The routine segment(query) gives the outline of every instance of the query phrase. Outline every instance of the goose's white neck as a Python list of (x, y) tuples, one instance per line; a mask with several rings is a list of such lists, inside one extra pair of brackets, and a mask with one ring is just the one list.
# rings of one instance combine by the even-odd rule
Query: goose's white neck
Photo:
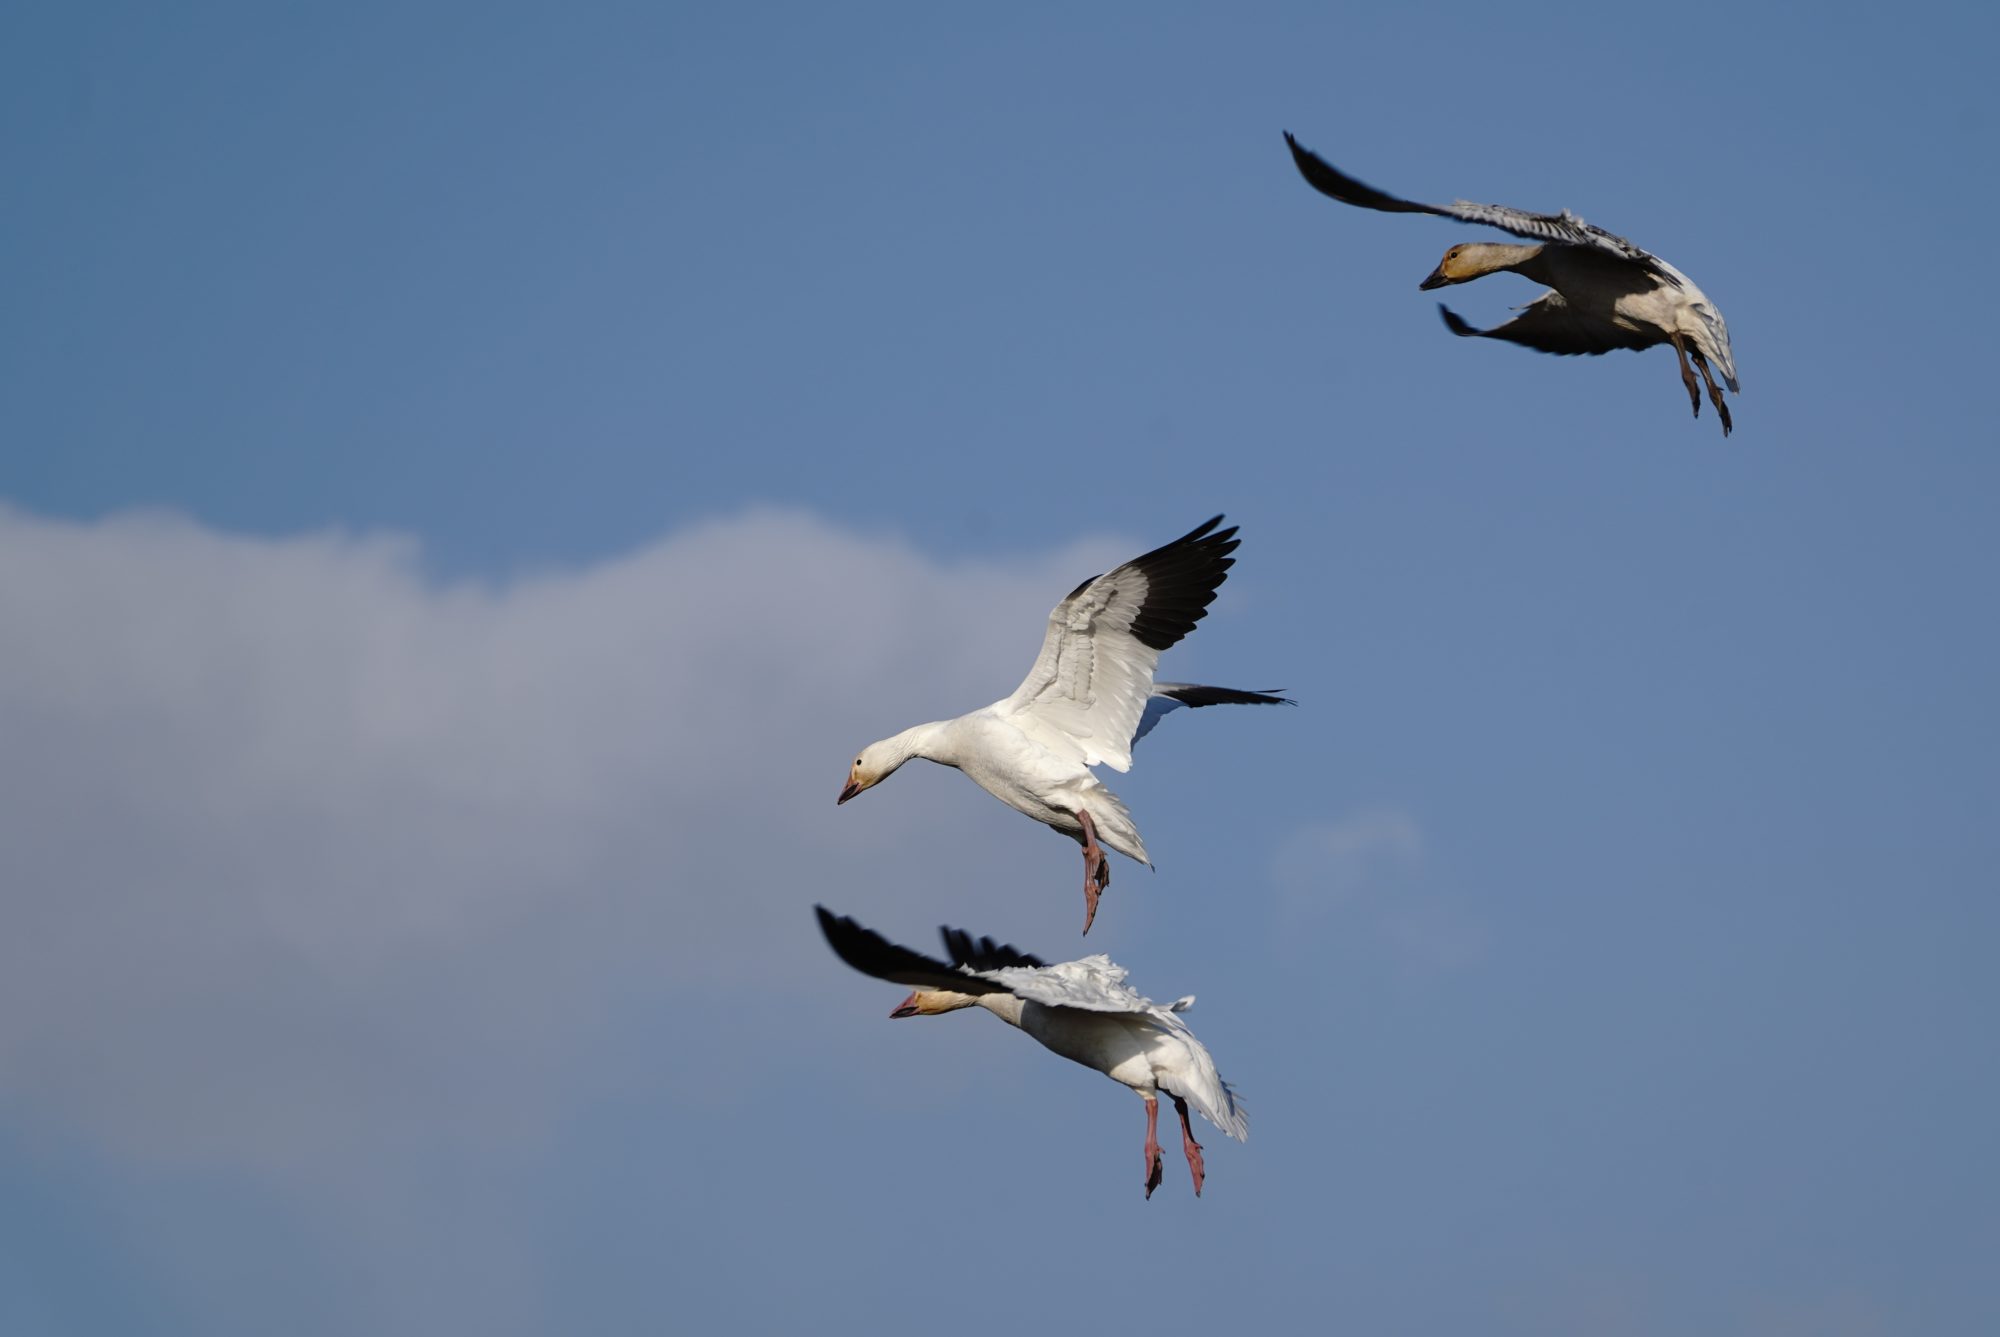
[(912, 758), (921, 758), (952, 766), (959, 765), (956, 748), (952, 744), (948, 722), (931, 722), (913, 726), (875, 744), (870, 751), (877, 751), (890, 764), (886, 769), (893, 770)]
[(1024, 1009), (1024, 1000), (1018, 996), (1010, 993), (991, 993), (977, 996), (977, 1003), (1010, 1024), (1020, 1028)]

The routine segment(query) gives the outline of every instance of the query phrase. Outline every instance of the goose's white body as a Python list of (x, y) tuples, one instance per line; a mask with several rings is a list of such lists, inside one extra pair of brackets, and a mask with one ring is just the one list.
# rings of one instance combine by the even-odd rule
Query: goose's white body
[[(1240, 1142), (1247, 1137), (1247, 1118), (1229, 1086), (1221, 1079), (1210, 1055), (1171, 1007), (1162, 1007), (1128, 989), (1118, 1011), (1086, 1010), (1074, 1005), (1050, 1005), (1015, 992), (979, 995), (975, 1003), (1019, 1028), (1054, 1053), (1099, 1072), (1142, 1095), (1160, 1091), (1186, 1099), (1209, 1122)], [(1042, 969), (1049, 973), (1073, 969), (1109, 972), (1122, 979), (1126, 973), (1102, 954)], [(1033, 992), (1035, 981), (1023, 981), (1023, 988)]]
[(1247, 1118), (1229, 1086), (1221, 1078), (1210, 1055), (1179, 1015), (1194, 1003), (1191, 995), (1166, 1006), (1155, 1004), (1125, 984), (1127, 972), (1100, 953), (1074, 961), (1039, 967), (1019, 967), (983, 972), (983, 977), (1006, 986), (1008, 992), (979, 995), (976, 1001), (1061, 1056), (1098, 1071), (1141, 1094), (1162, 1090), (1187, 1100), (1212, 1124), (1240, 1142), (1247, 1137)]
[(1133, 745), (1166, 713), (1179, 706), (1282, 703), (1285, 699), (1268, 693), (1153, 681), (1159, 654), (1194, 628), (1233, 563), (1234, 527), (1214, 533), (1220, 515), (1174, 542), (1082, 583), (1051, 612), (1040, 653), (1023, 683), (1006, 698), (953, 719), (917, 725), (870, 745), (857, 756), (838, 801), (843, 804), (917, 757), (956, 768), (1008, 806), (1083, 844), (1086, 867), (1086, 933), (1110, 871), (1098, 842), (1141, 863), (1152, 863), (1143, 840), (1125, 804), (1090, 771), (1094, 765), (1129, 771)]
[(1183, 1123), (1184, 1146), (1199, 1195), (1203, 1177), (1201, 1151), (1186, 1123), (1187, 1105), (1238, 1142), (1247, 1140), (1247, 1115), (1233, 1089), (1221, 1078), (1210, 1054), (1180, 1017), (1195, 1002), (1191, 995), (1164, 1007), (1140, 995), (1126, 983), (1127, 972), (1101, 953), (1052, 966), (987, 939), (975, 941), (959, 930), (942, 930), (951, 964), (900, 947), (844, 917), (836, 917), (822, 907), (816, 911), (828, 943), (850, 966), (873, 976), (913, 986), (914, 992), (891, 1016), (931, 1015), (977, 1005), (1019, 1028), (1053, 1052), (1102, 1073), (1138, 1093), (1148, 1106), (1148, 1196), (1159, 1181), (1159, 1156), (1154, 1131), (1159, 1091), (1174, 1101)]
[[(1092, 764), (1113, 764), (1091, 755), (1074, 737), (1029, 713), (1007, 711), (1005, 700), (947, 721), (914, 726), (877, 745), (892, 757), (901, 752), (955, 768), (1014, 810), (1070, 836), (1081, 837), (1080, 813), (1090, 813), (1102, 843), (1142, 863), (1151, 863), (1142, 838), (1123, 802), (1088, 769)], [(1113, 768), (1128, 771), (1130, 761)]]

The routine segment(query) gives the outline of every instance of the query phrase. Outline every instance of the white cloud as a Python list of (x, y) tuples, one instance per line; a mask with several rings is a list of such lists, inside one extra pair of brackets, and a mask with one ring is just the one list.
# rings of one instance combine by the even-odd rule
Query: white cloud
[(497, 587), (432, 584), (408, 540), (329, 533), (275, 541), (227, 536), (166, 515), (74, 524), (0, 511), (0, 739), (0, 1101), (16, 1121), (57, 1127), (129, 1156), (338, 1180), (356, 1160), (451, 1126), (455, 1139), (523, 1139), (548, 1118), (561, 1069), (606, 1013), (637, 993), (705, 985), (785, 991), (830, 969), (805, 909), (818, 898), (867, 912), (937, 901), (935, 874), (979, 840), (1021, 840), (971, 787), (909, 784), (838, 812), (833, 803), (849, 751), (907, 723), (1003, 693), (1027, 662), (1041, 617), (1092, 553), (1008, 566), (941, 567), (890, 541), (862, 539), (796, 513), (760, 512), (700, 526), (617, 560)]

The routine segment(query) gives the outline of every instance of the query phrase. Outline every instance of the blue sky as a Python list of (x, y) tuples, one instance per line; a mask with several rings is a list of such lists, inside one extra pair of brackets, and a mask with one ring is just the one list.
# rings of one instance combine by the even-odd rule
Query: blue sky
[[(1024, 1310), (1093, 1325), (1432, 1334), (1969, 1334), (2000, 1326), (1994, 868), (2000, 859), (1993, 340), (1976, 285), (1994, 206), (1991, 16), (1970, 6), (1652, 9), (1021, 6), (969, 16), (931, 7), (269, 6), (28, 7), (0, 45), (0, 625), (0, 1326), (11, 1334), (879, 1330), (890, 1313), (1012, 1332)], [(1075, 851), (942, 770), (917, 766), (837, 812), (832, 798), (861, 743), (1004, 695), (1029, 665), (1046, 608), (1080, 579), (1221, 511), (1244, 527), (1239, 562), (1208, 621), (1162, 665), (1168, 677), (1290, 690), (1300, 709), (1177, 715), (1119, 778), (1159, 868), (1120, 863), (1092, 938), (1154, 996), (1200, 995), (1190, 1019), (1252, 1111), (1248, 1144), (1208, 1137), (1208, 1192), (1140, 1195), (1140, 1102), (986, 1018), (886, 1022), (898, 991), (846, 971), (817, 940), (816, 901), (921, 948), (947, 922), (1053, 957), (1080, 953)], [(1296, 179), (1283, 129), (1362, 179), (1407, 196), (1578, 210), (1692, 274), (1729, 317), (1742, 381), (1733, 438), (1690, 416), (1668, 352), (1567, 361), (1449, 337), (1417, 283), (1470, 227), (1340, 208)], [(1451, 294), (1482, 325), (1534, 290), (1504, 276)]]

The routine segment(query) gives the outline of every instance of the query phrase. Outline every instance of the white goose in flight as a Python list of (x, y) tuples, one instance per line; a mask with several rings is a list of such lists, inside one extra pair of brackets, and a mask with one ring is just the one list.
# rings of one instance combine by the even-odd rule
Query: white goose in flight
[(1205, 1181), (1203, 1149), (1193, 1136), (1188, 1110), (1190, 1102), (1214, 1126), (1239, 1142), (1247, 1139), (1247, 1115), (1231, 1086), (1220, 1077), (1210, 1055), (1179, 1016), (1195, 1002), (1191, 995), (1166, 1006), (1156, 1005), (1124, 984), (1127, 972), (1102, 954), (1050, 966), (1037, 958), (951, 928), (941, 929), (949, 964), (892, 943), (848, 918), (814, 907), (828, 944), (850, 966), (873, 977), (912, 986), (913, 992), (889, 1014), (893, 1018), (938, 1014), (977, 1005), (1024, 1031), (1053, 1052), (1101, 1072), (1137, 1092), (1146, 1105), (1145, 1192), (1148, 1199), (1163, 1179), (1162, 1152), (1157, 1140), (1158, 1091), (1170, 1095), (1180, 1120), (1184, 1151), (1197, 1197)]
[(1670, 342), (1679, 358), (1681, 376), (1697, 419), (1702, 399), (1688, 360), (1698, 367), (1726, 437), (1732, 429), (1731, 415), (1708, 365), (1712, 361), (1730, 392), (1740, 392), (1725, 321), (1717, 308), (1690, 279), (1664, 260), (1568, 212), (1551, 215), (1462, 201), (1440, 207), (1395, 198), (1340, 172), (1285, 133), (1295, 164), (1307, 182), (1321, 193), (1347, 204), (1381, 211), (1424, 213), (1492, 226), (1534, 240), (1539, 244), (1468, 243), (1452, 246), (1420, 288), (1426, 291), (1503, 271), (1514, 271), (1551, 289), (1526, 305), (1514, 319), (1494, 329), (1477, 330), (1440, 304), (1445, 323), (1454, 334), (1506, 340), (1556, 355), (1599, 354), (1615, 349), (1639, 350)]
[(1040, 654), (1025, 680), (1009, 697), (951, 720), (916, 725), (865, 747), (854, 760), (837, 801), (842, 805), (917, 757), (957, 768), (1004, 803), (1082, 844), (1087, 935), (1111, 872), (1105, 846), (1151, 866), (1144, 844), (1126, 806), (1088, 768), (1101, 764), (1127, 772), (1134, 743), (1177, 706), (1291, 703), (1272, 693), (1153, 681), (1159, 654), (1179, 641), (1201, 620), (1233, 561), (1236, 527), (1216, 531), (1219, 515), (1180, 538), (1079, 585), (1051, 613)]

